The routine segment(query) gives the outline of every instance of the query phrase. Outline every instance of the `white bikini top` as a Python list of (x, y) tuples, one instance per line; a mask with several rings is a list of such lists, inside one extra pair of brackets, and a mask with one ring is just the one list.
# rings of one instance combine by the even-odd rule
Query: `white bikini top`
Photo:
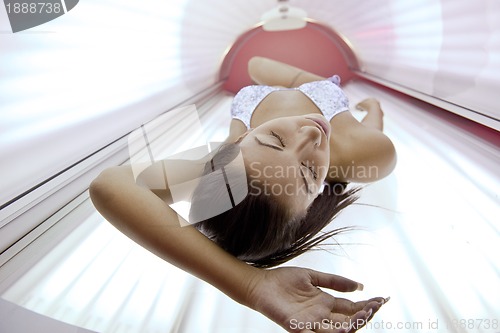
[(296, 90), (300, 91), (308, 97), (318, 108), (327, 119), (329, 121), (336, 115), (342, 112), (349, 110), (349, 102), (347, 97), (339, 86), (340, 84), (340, 79), (336, 74), (330, 78), (320, 81), (309, 82), (295, 88), (283, 88), (261, 85), (253, 85), (242, 88), (236, 95), (233, 100), (231, 108), (231, 115), (233, 119), (237, 119), (241, 121), (246, 125), (247, 129), (251, 129), (250, 122), (253, 113), (261, 101), (272, 92), (283, 90)]

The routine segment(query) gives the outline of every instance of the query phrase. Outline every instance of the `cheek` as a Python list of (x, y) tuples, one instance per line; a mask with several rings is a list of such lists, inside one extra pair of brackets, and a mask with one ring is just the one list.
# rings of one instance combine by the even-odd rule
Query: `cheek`
[(288, 198), (289, 203), (293, 206), (294, 213), (298, 214), (306, 212), (308, 208), (317, 196), (320, 188), (313, 184), (312, 183), (310, 188), (313, 193), (308, 193), (306, 186), (302, 183), (298, 184), (294, 184), (294, 187), (290, 186), (290, 189), (294, 189), (292, 193), (288, 193)]
[(319, 179), (324, 180), (326, 177), (329, 171), (330, 161), (329, 154), (320, 154), (316, 159), (316, 165)]
[(315, 198), (315, 196), (311, 194), (308, 194), (310, 195), (299, 197), (298, 196), (295, 205), (295, 209), (294, 211), (295, 215), (305, 215)]

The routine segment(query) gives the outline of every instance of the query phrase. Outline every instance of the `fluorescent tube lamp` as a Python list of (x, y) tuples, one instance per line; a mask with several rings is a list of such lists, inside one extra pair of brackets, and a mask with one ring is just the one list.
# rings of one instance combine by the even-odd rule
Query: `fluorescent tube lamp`
[[(299, 8), (287, 6), (286, 4), (282, 4), (264, 13), (261, 18), (263, 22), (263, 29), (266, 31), (279, 31), (300, 29), (305, 27), (307, 23), (306, 19), (308, 14), (303, 10)], [(285, 1), (278, 1), (281, 2), (287, 2)]]

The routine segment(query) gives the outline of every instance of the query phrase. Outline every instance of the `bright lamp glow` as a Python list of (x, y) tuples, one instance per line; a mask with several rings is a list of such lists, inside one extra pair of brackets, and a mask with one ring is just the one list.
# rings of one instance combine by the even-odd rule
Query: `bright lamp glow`
[(267, 31), (275, 31), (292, 30), (304, 28), (306, 26), (307, 22), (306, 23), (307, 14), (304, 10), (295, 7), (291, 7), (287, 5), (281, 5), (267, 12), (262, 15), (261, 19), (264, 23), (263, 28)]
[[(185, 79), (181, 62), (181, 31), (185, 0), (171, 1), (150, 0), (138, 2), (134, 1), (84, 1), (62, 17), (23, 32), (0, 34), (2, 49), (0, 56), (0, 153), (2, 157), (2, 173), (10, 176), (0, 178), (0, 205), (89, 154), (141, 124), (165, 111), (167, 106), (150, 103), (152, 97), (161, 94), (168, 97), (168, 91)], [(175, 96), (191, 96), (190, 90), (177, 88)], [(118, 113), (119, 120), (110, 126), (109, 118)], [(0, 28), (4, 23), (1, 18), (5, 13), (0, 11)], [(147, 15), (136, 15), (141, 10), (146, 11)]]

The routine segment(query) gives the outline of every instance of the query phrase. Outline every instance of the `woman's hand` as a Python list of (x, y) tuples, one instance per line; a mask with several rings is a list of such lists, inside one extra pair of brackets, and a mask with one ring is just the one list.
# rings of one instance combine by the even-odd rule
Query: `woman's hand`
[[(279, 268), (271, 270), (263, 270), (250, 266), (224, 251), (192, 226), (181, 227), (176, 213), (159, 197), (147, 188), (137, 185), (132, 170), (128, 165), (104, 171), (91, 185), (90, 192), (92, 200), (96, 207), (106, 219), (126, 235), (148, 250), (176, 266), (204, 280), (220, 290), (233, 299), (262, 313), (289, 331), (294, 333), (329, 332), (340, 332), (342, 327), (345, 331), (352, 327), (351, 332), (363, 325), (380, 307), (384, 300), (380, 298), (357, 303), (334, 297), (316, 288), (323, 287), (345, 292), (359, 289), (358, 283), (342, 277), (300, 268)], [(319, 330), (312, 326), (322, 324)], [(325, 325), (323, 320), (327, 320), (330, 325)], [(337, 326), (344, 323), (344, 327)]]
[(380, 103), (377, 99), (373, 98), (367, 98), (357, 104), (356, 105), (356, 109), (361, 111), (374, 112), (379, 112), (383, 113), (381, 107)]
[(335, 297), (322, 291), (319, 287), (327, 288), (342, 292), (361, 290), (363, 286), (356, 282), (340, 276), (315, 271), (309, 269), (294, 267), (283, 267), (270, 270), (264, 270), (254, 278), (251, 284), (249, 298), (250, 302), (249, 306), (265, 315), (290, 332), (299, 333), (322, 332), (354, 332), (365, 325), (387, 300), (381, 297), (355, 303), (349, 300)]

